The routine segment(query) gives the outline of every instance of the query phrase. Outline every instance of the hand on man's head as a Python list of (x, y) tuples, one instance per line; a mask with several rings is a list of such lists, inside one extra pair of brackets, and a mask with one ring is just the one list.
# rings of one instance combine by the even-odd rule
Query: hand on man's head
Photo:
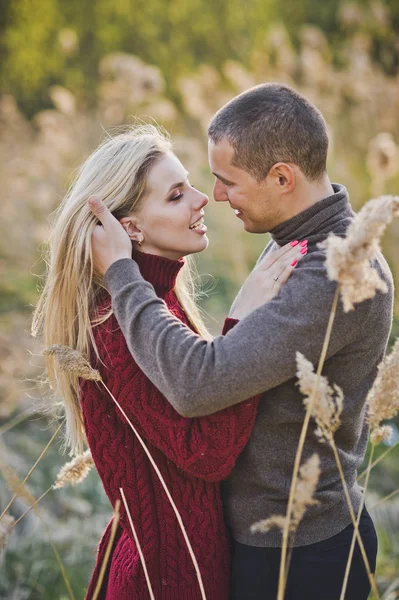
[(95, 226), (92, 233), (91, 243), (93, 263), (96, 270), (103, 276), (113, 262), (123, 258), (131, 258), (132, 252), (132, 244), (130, 239), (125, 230), (119, 222), (111, 213), (102, 200), (96, 197), (90, 197), (88, 201), (89, 208), (92, 212), (99, 220), (101, 224)]

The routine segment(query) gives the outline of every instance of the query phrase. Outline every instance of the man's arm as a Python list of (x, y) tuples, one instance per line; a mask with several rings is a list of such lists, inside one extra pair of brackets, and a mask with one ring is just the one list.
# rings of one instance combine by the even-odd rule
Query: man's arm
[[(296, 376), (295, 352), (299, 351), (316, 365), (319, 360), (336, 285), (327, 279), (323, 253), (315, 251), (304, 258), (277, 296), (255, 310), (241, 321), (226, 335), (207, 341), (192, 332), (170, 313), (162, 300), (157, 297), (151, 285), (142, 278), (135, 262), (130, 259), (116, 260), (105, 273), (105, 282), (112, 295), (113, 307), (131, 353), (138, 365), (181, 415), (188, 417), (208, 415), (277, 386)], [(362, 303), (353, 312), (343, 313), (340, 301), (327, 354), (328, 359), (353, 340), (369, 311), (369, 302)]]

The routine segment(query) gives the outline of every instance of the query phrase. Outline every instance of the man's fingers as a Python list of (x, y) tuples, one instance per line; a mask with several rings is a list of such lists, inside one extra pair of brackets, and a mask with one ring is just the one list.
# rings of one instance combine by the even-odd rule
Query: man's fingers
[(109, 210), (101, 199), (95, 196), (91, 196), (88, 200), (88, 204), (93, 214), (97, 217), (104, 227), (107, 223), (109, 225), (112, 221), (110, 220), (115, 218), (112, 215)]

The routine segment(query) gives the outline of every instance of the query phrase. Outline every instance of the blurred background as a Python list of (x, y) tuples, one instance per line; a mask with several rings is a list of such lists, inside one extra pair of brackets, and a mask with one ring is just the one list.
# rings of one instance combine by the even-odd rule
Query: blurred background
[[(58, 206), (74, 171), (103, 138), (106, 131), (133, 122), (135, 117), (157, 121), (173, 134), (177, 154), (190, 173), (192, 183), (211, 196), (206, 215), (211, 247), (198, 258), (198, 271), (206, 293), (201, 300), (211, 331), (216, 335), (236, 293), (269, 237), (246, 234), (232, 212), (212, 201), (213, 178), (208, 170), (206, 128), (211, 115), (234, 95), (260, 82), (276, 81), (290, 84), (321, 108), (328, 124), (331, 141), (329, 160), (330, 178), (347, 186), (355, 211), (374, 196), (399, 193), (399, 3), (395, 0), (356, 1), (332, 0), (213, 0), (173, 0), (169, 3), (159, 0), (0, 0), (0, 390), (0, 457), (23, 479), (56, 428), (44, 413), (47, 388), (38, 384), (43, 368), (40, 345), (29, 337), (30, 319), (44, 267), (40, 254), (48, 233), (48, 215)], [(42, 521), (33, 511), (15, 528), (0, 558), (0, 598), (52, 600), (69, 596), (49, 542), (49, 531), (62, 559), (76, 598), (83, 598), (101, 533), (112, 513), (96, 473), (93, 469), (83, 484), (50, 492), (39, 506)], [(378, 586), (385, 599), (399, 598), (399, 494), (380, 502), (399, 487), (398, 430), (394, 423), (395, 436), (378, 450), (379, 455), (392, 449), (372, 471), (368, 504), (379, 531)], [(61, 455), (59, 441), (54, 443), (29, 481), (28, 487), (36, 499), (52, 484), (61, 465), (69, 458)], [(384, 235), (384, 251), (397, 283), (399, 279), (399, 223), (395, 222)], [(3, 508), (12, 495), (4, 479), (0, 479), (0, 501)], [(15, 503), (10, 513), (17, 518), (30, 504), (22, 499)], [(397, 293), (392, 340), (399, 334), (399, 297)]]

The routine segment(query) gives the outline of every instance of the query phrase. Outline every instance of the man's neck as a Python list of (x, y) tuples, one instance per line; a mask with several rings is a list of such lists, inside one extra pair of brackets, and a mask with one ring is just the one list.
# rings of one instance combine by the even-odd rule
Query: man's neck
[(318, 182), (298, 181), (296, 186), (294, 195), (290, 198), (285, 207), (284, 214), (281, 214), (281, 223), (285, 222), (318, 202), (334, 194), (334, 191), (328, 176), (327, 173), (324, 178)]

